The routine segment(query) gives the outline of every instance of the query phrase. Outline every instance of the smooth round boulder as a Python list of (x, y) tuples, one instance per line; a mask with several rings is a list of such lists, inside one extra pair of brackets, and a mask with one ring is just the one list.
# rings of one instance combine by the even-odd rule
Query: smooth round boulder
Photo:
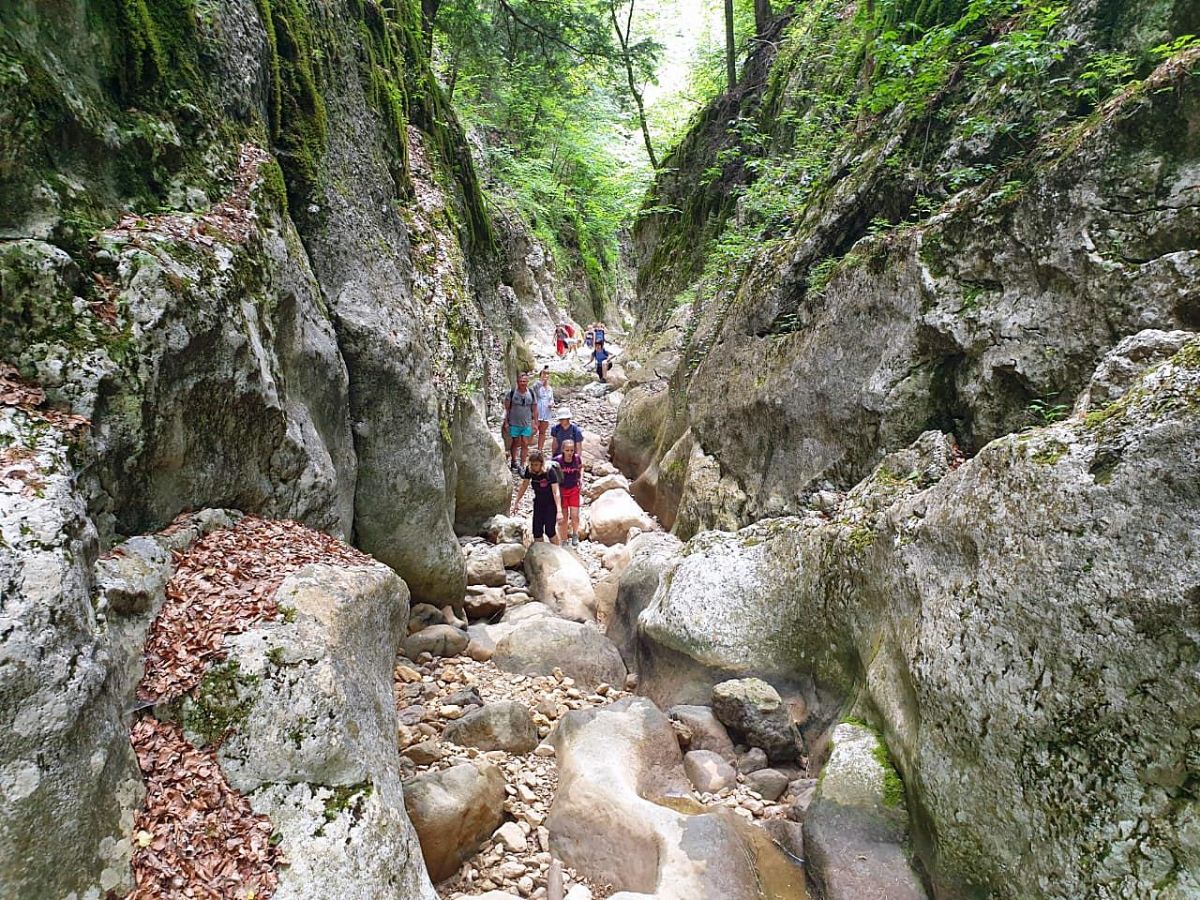
[(706, 750), (693, 750), (685, 754), (683, 760), (685, 772), (689, 780), (698, 792), (714, 794), (737, 783), (737, 774), (731, 765), (717, 753)]
[(404, 655), (411, 659), (416, 659), (422, 653), (428, 653), (436, 657), (451, 657), (462, 653), (470, 642), (466, 632), (446, 624), (429, 626), (411, 635), (404, 642)]
[(511, 753), (520, 754), (532, 751), (540, 741), (536, 726), (527, 707), (517, 701), (502, 701), (488, 704), (472, 710), (448, 725), (443, 734), (444, 740), (466, 747), (473, 747), (483, 750), (500, 750)]
[(416, 831), (430, 876), (436, 882), (449, 878), (489, 838), (504, 819), (505, 779), (499, 767), (481, 760), (423, 774), (405, 782), (403, 788), (405, 807)]
[(595, 593), (589, 574), (580, 561), (569, 551), (562, 547), (540, 541), (531, 546), (524, 559), (524, 571), (528, 582), (530, 594), (538, 601), (545, 604), (561, 616), (577, 621), (595, 620), (596, 600)]
[(497, 546), (500, 552), (506, 568), (511, 569), (519, 567), (522, 563), (526, 554), (527, 550), (526, 546), (521, 543), (507, 543)]
[(609, 474), (597, 478), (586, 486), (584, 493), (589, 500), (594, 501), (609, 490), (629, 490), (629, 481), (621, 474)]
[(626, 667), (616, 646), (593, 626), (546, 615), (527, 615), (498, 642), (491, 660), (500, 670), (530, 675), (552, 675), (556, 667), (582, 685), (590, 688), (602, 683), (620, 685), (625, 683)]
[(590, 539), (610, 546), (626, 542), (632, 529), (637, 528), (643, 531), (652, 530), (655, 526), (653, 519), (640, 507), (627, 490), (617, 488), (607, 491), (601, 495), (591, 504), (588, 515), (590, 526)]
[(775, 769), (765, 768), (751, 773), (746, 776), (746, 782), (750, 789), (756, 791), (766, 802), (773, 802), (777, 800), (787, 791), (789, 784), (789, 778), (783, 773)]
[(758, 678), (745, 678), (725, 681), (715, 686), (712, 693), (712, 707), (718, 719), (749, 745), (761, 748), (772, 762), (787, 762), (797, 758), (799, 738), (788, 709), (775, 688)]

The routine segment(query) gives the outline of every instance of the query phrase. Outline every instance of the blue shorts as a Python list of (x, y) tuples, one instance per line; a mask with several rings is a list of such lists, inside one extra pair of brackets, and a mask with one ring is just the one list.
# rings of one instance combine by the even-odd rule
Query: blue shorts
[(510, 436), (513, 438), (527, 438), (533, 436), (533, 431), (531, 426), (510, 426)]

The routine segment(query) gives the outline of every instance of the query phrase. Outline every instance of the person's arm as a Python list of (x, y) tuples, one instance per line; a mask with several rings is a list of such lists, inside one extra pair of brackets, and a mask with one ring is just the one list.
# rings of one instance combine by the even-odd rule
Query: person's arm
[(504, 418), (503, 420), (505, 424), (510, 424), (511, 406), (512, 408), (511, 393), (505, 395), (503, 403), (505, 412)]
[(557, 509), (561, 512), (563, 508), (561, 503), (559, 483), (559, 479), (556, 473), (551, 476), (551, 485), (554, 501)]
[(510, 511), (510, 515), (515, 513), (519, 505), (521, 500), (525, 494), (530, 483), (530, 480), (523, 478), (517, 493), (511, 505)]

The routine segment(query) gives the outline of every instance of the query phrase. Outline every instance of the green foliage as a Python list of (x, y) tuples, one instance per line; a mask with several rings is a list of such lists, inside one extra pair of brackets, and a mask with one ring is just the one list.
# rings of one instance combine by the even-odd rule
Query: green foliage
[(1042, 399), (1034, 399), (1027, 407), (1027, 411), (1037, 426), (1047, 426), (1061, 421), (1070, 415), (1070, 406), (1065, 404), (1057, 403)]
[[(619, 232), (633, 217), (635, 203), (649, 175), (644, 163), (631, 164), (625, 136), (631, 126), (623, 64), (612, 32), (606, 0), (515, 1), (495, 8), (468, 0), (447, 0), (439, 10), (433, 35), (435, 68), (463, 122), (486, 136), (485, 158), (492, 204), (519, 218), (551, 249), (559, 272), (578, 271), (585, 281), (593, 314), (603, 316), (615, 292)], [(629, 50), (636, 73), (645, 78), (653, 68), (659, 47), (652, 39), (635, 35)]]
[(242, 674), (237, 661), (227, 661), (210, 668), (197, 688), (187, 706), (185, 725), (188, 730), (200, 736), (205, 744), (217, 742), (247, 719), (253, 700), (253, 691), (258, 681), (257, 676)]
[(88, 13), (105, 26), (114, 43), (114, 53), (117, 61), (116, 80), (119, 94), (129, 100), (138, 92), (169, 79), (175, 70), (191, 64), (196, 18), (193, 0), (98, 0)]

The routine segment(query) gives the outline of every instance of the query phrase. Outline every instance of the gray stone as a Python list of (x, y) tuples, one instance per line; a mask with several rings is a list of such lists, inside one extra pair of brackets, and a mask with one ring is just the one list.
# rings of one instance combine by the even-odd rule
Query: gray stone
[(456, 873), (461, 863), (473, 856), (504, 819), (505, 779), (499, 768), (488, 762), (476, 761), (417, 776), (404, 783), (405, 804), (420, 840), (420, 848), (430, 875), (436, 881), (447, 879)]
[(765, 801), (770, 802), (776, 801), (788, 790), (789, 780), (787, 775), (775, 769), (763, 768), (749, 773), (746, 777), (746, 783), (753, 790), (760, 794)]
[(503, 555), (499, 548), (483, 544), (473, 546), (466, 560), (466, 577), (468, 585), (483, 585), (495, 587), (503, 587), (506, 583), (505, 565)]
[(500, 701), (486, 704), (470, 711), (447, 725), (443, 734), (445, 740), (462, 746), (473, 747), (483, 750), (502, 750), (510, 753), (521, 754), (530, 752), (536, 747), (540, 739), (529, 709), (525, 705), (515, 701)]
[(527, 547), (532, 540), (531, 525), (527, 518), (503, 515), (496, 515), (487, 520), (480, 531), (494, 544), (521, 544)]
[(507, 608), (506, 596), (503, 589), (495, 587), (479, 588), (469, 588), (467, 594), (463, 601), (463, 611), (469, 620), (499, 618)]
[(469, 642), (469, 638), (466, 632), (451, 625), (442, 624), (427, 627), (409, 636), (405, 641), (403, 647), (405, 655), (411, 659), (415, 659), (422, 653), (429, 653), (436, 657), (448, 657), (457, 656), (465, 650)]
[(706, 750), (715, 752), (728, 761), (735, 760), (735, 750), (726, 728), (716, 716), (711, 708), (706, 706), (677, 705), (667, 711), (669, 718), (682, 723), (688, 727), (691, 736), (687, 746), (688, 750)]
[(766, 753), (761, 749), (757, 747), (752, 747), (737, 758), (737, 767), (739, 772), (743, 774), (748, 774), (765, 769), (770, 764)]
[(798, 756), (799, 736), (794, 726), (788, 709), (775, 689), (761, 679), (749, 678), (724, 681), (713, 688), (712, 703), (714, 713), (726, 726), (752, 746), (761, 748), (771, 761), (786, 762)]
[(725, 759), (715, 752), (706, 750), (692, 750), (684, 755), (683, 761), (685, 773), (695, 789), (703, 793), (715, 794), (737, 783), (737, 773)]
[(430, 604), (418, 603), (413, 605), (410, 614), (408, 625), (408, 634), (413, 634), (424, 629), (437, 625), (447, 625), (445, 615), (441, 609)]
[[(296, 611), (293, 620), (267, 622), (225, 640), (229, 656), (220, 681), (206, 682), (184, 706), (184, 722), (205, 721), (194, 714), (214, 707), (225, 709), (233, 699), (245, 713), (222, 738), (216, 755), (230, 785), (248, 796), (255, 811), (270, 818), (290, 865), (280, 869), (277, 896), (300, 898), (343, 896), (363, 900), (390, 884), (410, 896), (431, 900), (436, 896), (420, 861), (417, 837), (405, 811), (393, 694), (393, 668), (405, 624), (408, 596), (403, 582), (388, 568), (377, 564), (352, 568), (311, 565), (288, 577), (278, 589), (278, 601)], [(198, 742), (212, 736), (191, 733)]]
[(561, 616), (576, 621), (595, 620), (596, 600), (591, 579), (586, 569), (570, 551), (562, 547), (540, 541), (531, 546), (524, 560), (524, 570), (528, 579), (530, 592), (534, 599), (545, 604)]
[[(491, 661), (501, 670), (532, 675), (551, 675), (556, 667), (583, 685), (593, 687), (601, 683), (619, 685), (625, 682), (626, 668), (615, 646), (592, 625), (543, 615), (527, 617), (498, 641)], [(518, 609), (527, 609), (535, 604), (528, 604)]]
[(527, 551), (526, 545), (519, 543), (505, 543), (498, 546), (506, 568), (513, 569), (521, 566)]
[(925, 900), (927, 893), (908, 860), (908, 818), (901, 784), (877, 735), (857, 725), (841, 724), (833, 730), (831, 756), (824, 767), (815, 798), (806, 816), (803, 832), (807, 870), (825, 898), (832, 900), (856, 900), (874, 891), (897, 900)]
[(171, 553), (157, 541), (149, 537), (140, 536), (128, 539), (97, 561), (95, 568), (96, 591), (100, 598), (101, 608), (107, 608), (118, 614), (143, 614), (156, 609), (164, 599), (166, 585), (172, 570)]

